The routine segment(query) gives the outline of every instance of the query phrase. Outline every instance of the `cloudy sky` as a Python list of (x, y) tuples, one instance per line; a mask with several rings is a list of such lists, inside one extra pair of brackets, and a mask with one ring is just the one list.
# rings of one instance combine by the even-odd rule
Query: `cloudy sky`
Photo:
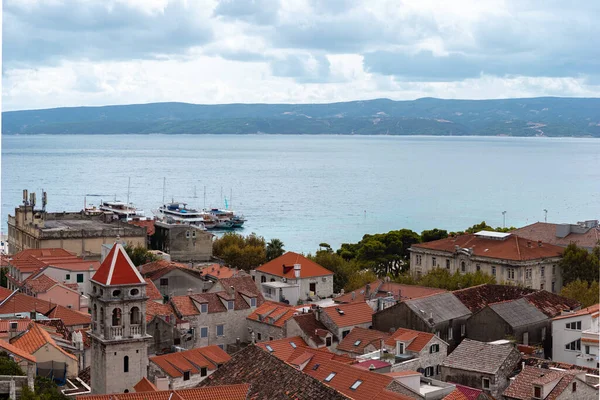
[(200, 103), (265, 102), (328, 102), (385, 97), (400, 100), (431, 96), (445, 98), (495, 98), (545, 96), (600, 96), (600, 1), (526, 0), (390, 0), (226, 0), (3, 0), (2, 109), (6, 110), (41, 108), (64, 106), (121, 104), (172, 101)]

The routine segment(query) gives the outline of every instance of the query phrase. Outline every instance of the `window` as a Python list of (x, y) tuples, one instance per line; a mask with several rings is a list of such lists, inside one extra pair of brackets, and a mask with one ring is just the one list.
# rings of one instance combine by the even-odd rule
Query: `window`
[(203, 338), (207, 338), (208, 336), (208, 327), (201, 327), (200, 330), (200, 337)]
[(572, 392), (576, 392), (576, 382), (573, 382), (572, 385)]
[(515, 269), (513, 268), (507, 268), (507, 279), (512, 280), (514, 280), (515, 274)]
[(464, 261), (462, 261), (461, 264), (461, 272), (466, 272), (466, 265)]
[(450, 269), (450, 260), (448, 259), (446, 259), (446, 268), (449, 269)]
[(217, 325), (216, 328), (216, 332), (217, 336), (224, 336), (224, 325)]
[(190, 371), (184, 371), (183, 375), (183, 379), (184, 381), (188, 381), (190, 378)]
[(228, 301), (228, 310), (233, 310), (234, 308), (234, 301)]
[(566, 350), (576, 351), (580, 351), (581, 349), (581, 340), (579, 339), (572, 342), (566, 344), (565, 347)]
[(329, 382), (335, 377), (336, 373), (337, 372), (333, 372), (331, 373), (325, 378), (325, 382)]
[(168, 286), (168, 278), (161, 278), (160, 281), (160, 286)]
[(441, 373), (441, 365), (437, 365), (436, 368), (436, 375), (440, 375)]
[(273, 341), (274, 339), (274, 338), (269, 336), (269, 341)]
[(320, 364), (319, 365), (318, 363), (314, 365), (312, 369), (313, 370), (317, 370), (319, 368)]
[(200, 371), (201, 378), (202, 377), (208, 376), (207, 375), (207, 367), (202, 367)]
[(218, 347), (223, 350), (224, 350), (224, 344), (218, 344)]
[(544, 290), (545, 289), (545, 285), (542, 281), (542, 283), (540, 283), (540, 290)]
[(190, 238), (190, 232), (188, 229), (186, 232), (186, 238)]
[(532, 270), (531, 268), (527, 268), (525, 271), (525, 279), (531, 279), (532, 277)]
[(555, 270), (556, 266), (554, 265), (552, 265), (552, 273), (553, 277), (555, 274)]
[(448, 340), (452, 340), (453, 338), (453, 331), (452, 327), (449, 327), (448, 330)]
[(361, 342), (361, 340), (358, 340), (354, 342), (354, 346), (359, 346)]
[(546, 327), (543, 327), (542, 330), (541, 334), (542, 340), (542, 341), (546, 339)]
[(251, 307), (256, 307), (256, 298), (252, 298), (251, 297), (250, 302)]
[(126, 356), (124, 358), (124, 366), (123, 368), (125, 373), (129, 372), (129, 358), (130, 357)]
[(466, 333), (466, 328), (465, 324), (462, 324), (461, 327), (461, 336), (463, 336), (464, 337)]
[(416, 265), (421, 265), (422, 260), (422, 256), (420, 255), (416, 255)]
[(494, 265), (492, 268), (492, 276), (496, 276), (496, 268)]
[(112, 313), (112, 326), (121, 326), (121, 309), (119, 308), (115, 308)]
[(139, 294), (139, 290), (134, 288), (135, 289), (131, 289), (130, 292), (130, 296), (137, 296)]
[(430, 367), (425, 368), (425, 374), (424, 372), (425, 377), (429, 377), (433, 375), (434, 375), (434, 367), (430, 366)]
[(265, 283), (266, 281), (266, 276), (262, 275), (261, 278), (261, 283)]
[(553, 294), (555, 291), (555, 282), (552, 282), (551, 285), (551, 290)]
[(195, 238), (196, 236), (196, 231), (192, 231), (192, 237)]
[(590, 354), (590, 346), (588, 345), (586, 345), (584, 346), (585, 350), (585, 354)]
[(342, 338), (345, 338), (350, 332), (350, 330), (346, 330), (342, 332)]
[(541, 399), (542, 397), (542, 387), (538, 386), (534, 386), (534, 395), (533, 397), (537, 399)]
[(326, 347), (328, 347), (332, 345), (332, 339), (329, 335), (327, 338), (326, 336)]
[(435, 353), (439, 352), (439, 344), (434, 344), (430, 346), (430, 353)]
[(398, 342), (397, 345), (397, 354), (404, 354), (404, 343)]
[(545, 266), (542, 266), (540, 270), (541, 272), (541, 277), (544, 277), (545, 275)]
[(292, 341), (289, 342), (292, 348), (296, 349), (297, 347), (297, 345)]
[(437, 263), (436, 265), (436, 257), (432, 257), (432, 266), (435, 267), (436, 267)]
[(313, 283), (309, 283), (309, 291), (315, 293), (316, 293), (316, 282), (311, 282)]
[(141, 313), (139, 308), (137, 307), (132, 307), (130, 311), (130, 324), (133, 325), (137, 325), (141, 323)]
[(566, 329), (575, 330), (581, 330), (581, 321), (577, 321), (575, 322), (567, 323), (566, 325)]
[(119, 297), (121, 293), (121, 291), (119, 290), (115, 290), (112, 292), (112, 296), (115, 297)]
[(352, 390), (356, 390), (362, 383), (362, 381), (361, 380), (357, 380), (350, 388)]
[(482, 388), (485, 389), (489, 389), (490, 387), (490, 382), (489, 378), (483, 378), (482, 381)]
[(262, 340), (262, 335), (261, 333), (257, 333), (257, 340), (260, 341)]
[(481, 267), (480, 264), (476, 264), (476, 271), (481, 271)]
[(66, 274), (65, 276), (65, 280), (70, 280), (70, 274)]
[(80, 273), (78, 273), (77, 276), (77, 283), (83, 283), (84, 281), (84, 274)]
[(180, 345), (181, 343), (181, 338), (174, 338), (174, 345)]
[(205, 304), (201, 304), (201, 313), (207, 313), (208, 311), (208, 304), (204, 303)]

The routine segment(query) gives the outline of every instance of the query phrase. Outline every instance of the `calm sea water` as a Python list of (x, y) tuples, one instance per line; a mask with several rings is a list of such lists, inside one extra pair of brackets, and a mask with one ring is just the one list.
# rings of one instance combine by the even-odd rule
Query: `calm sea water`
[[(320, 242), (327, 242), (336, 248), (340, 243), (357, 241), (366, 233), (386, 232), (393, 229), (408, 228), (419, 231), (436, 227), (457, 231), (484, 220), (495, 226), (503, 225), (502, 211), (506, 211), (506, 225), (518, 226), (542, 220), (547, 208), (549, 222), (568, 222), (600, 218), (600, 140), (582, 139), (448, 137), (269, 136), (263, 135), (243, 136), (183, 135), (51, 136), (2, 136), (2, 230), (6, 233), (6, 217), (20, 203), (23, 189), (36, 190), (41, 203), (41, 188), (48, 192), (50, 211), (79, 210), (84, 206), (84, 194), (101, 194), (103, 199), (126, 200), (128, 179), (131, 178), (130, 200), (149, 214), (163, 202), (163, 176), (166, 180), (166, 197), (198, 207), (222, 207), (221, 194), (231, 199), (233, 209), (243, 212), (249, 218), (243, 233), (255, 232), (267, 239), (279, 237), (290, 251), (314, 252)], [(98, 205), (101, 197), (88, 197), (87, 201)]]

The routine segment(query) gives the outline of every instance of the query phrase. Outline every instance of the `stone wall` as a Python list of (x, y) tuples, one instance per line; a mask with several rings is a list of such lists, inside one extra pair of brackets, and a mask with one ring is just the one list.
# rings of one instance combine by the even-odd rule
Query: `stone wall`
[[(254, 333), (254, 337), (256, 342), (262, 342), (271, 340), (270, 337), (274, 340), (282, 339), (289, 336), (286, 333), (286, 326), (279, 327), (262, 322), (251, 320), (246, 320), (247, 325)], [(261, 337), (259, 338), (259, 332)]]

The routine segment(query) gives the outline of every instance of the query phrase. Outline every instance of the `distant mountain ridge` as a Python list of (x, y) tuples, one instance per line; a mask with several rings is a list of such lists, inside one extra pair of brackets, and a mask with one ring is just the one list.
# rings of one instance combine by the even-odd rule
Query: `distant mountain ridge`
[(522, 99), (487, 100), (451, 100), (425, 98), (409, 101), (397, 101), (381, 99), (323, 104), (247, 104), (201, 105), (175, 102), (93, 107), (75, 107), (2, 112), (2, 134), (9, 134), (257, 134), (344, 134), (367, 135), (453, 135), (583, 137), (600, 137), (600, 98), (573, 98), (541, 97)]

